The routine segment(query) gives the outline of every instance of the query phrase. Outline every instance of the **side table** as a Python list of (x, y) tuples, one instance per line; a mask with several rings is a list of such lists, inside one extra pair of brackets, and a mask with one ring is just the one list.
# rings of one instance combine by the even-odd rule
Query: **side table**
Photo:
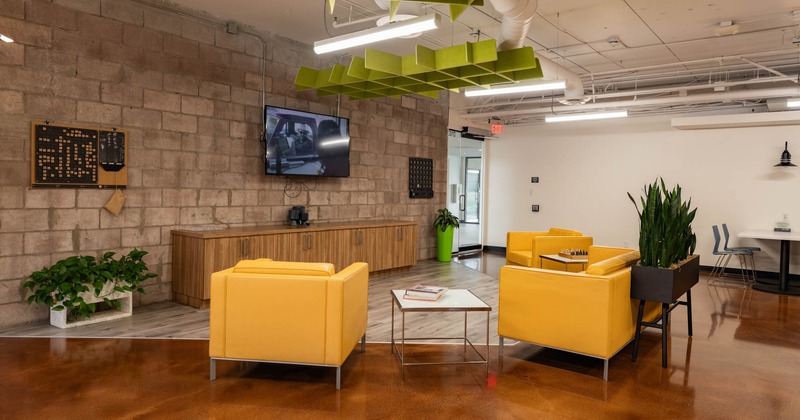
[(548, 260), (563, 263), (565, 267), (565, 271), (568, 271), (568, 266), (572, 264), (581, 264), (583, 270), (588, 262), (588, 259), (570, 258), (563, 257), (557, 254), (541, 254), (540, 257), (540, 267), (542, 267), (542, 260)]
[[(485, 364), (487, 379), (489, 372), (488, 362), (489, 354), (489, 332), (491, 307), (467, 289), (450, 289), (436, 301), (413, 300), (402, 298), (406, 290), (392, 290), (391, 341), (392, 352), (396, 353), (401, 364), (401, 377), (403, 377), (404, 367), (414, 365), (474, 364)], [(451, 337), (416, 337), (412, 338), (406, 337), (405, 314), (409, 312), (464, 312), (464, 323), (463, 336)], [(463, 340), (465, 353), (468, 344), (481, 360), (446, 362), (407, 362), (405, 355), (405, 345), (407, 341), (442, 340), (452, 340), (454, 339)], [(486, 312), (486, 352), (484, 356), (467, 337), (467, 318), (468, 312)], [(399, 345), (395, 340), (395, 307), (399, 308), (401, 315), (401, 333)]]

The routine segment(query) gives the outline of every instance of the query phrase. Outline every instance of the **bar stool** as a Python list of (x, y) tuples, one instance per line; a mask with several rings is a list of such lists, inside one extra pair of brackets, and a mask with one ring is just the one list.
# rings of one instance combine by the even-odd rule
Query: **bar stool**
[(743, 287), (747, 287), (750, 282), (750, 276), (746, 256), (752, 256), (753, 252), (746, 249), (738, 250), (734, 249), (730, 250), (720, 250), (721, 237), (717, 225), (713, 225), (712, 228), (714, 236), (715, 242), (712, 254), (718, 257), (709, 277), (709, 284), (713, 284), (726, 281), (722, 277), (731, 257), (735, 255), (739, 257), (740, 267)]
[(723, 222), (722, 227), (725, 243), (723, 249), (724, 251), (743, 250), (747, 250), (751, 251), (750, 259), (751, 263), (752, 275), (752, 280), (753, 282), (757, 281), (757, 271), (754, 257), (756, 252), (760, 252), (762, 248), (758, 247), (728, 247), (729, 237), (729, 231), (726, 224)]

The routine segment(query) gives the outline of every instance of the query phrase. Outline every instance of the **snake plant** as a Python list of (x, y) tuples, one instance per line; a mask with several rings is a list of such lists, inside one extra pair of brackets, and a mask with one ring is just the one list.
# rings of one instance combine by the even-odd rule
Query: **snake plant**
[(640, 226), (639, 248), (640, 252), (640, 266), (668, 268), (684, 260), (694, 252), (696, 244), (696, 235), (692, 232), (691, 224), (695, 217), (697, 209), (691, 209), (691, 199), (683, 203), (681, 192), (681, 187), (677, 184), (671, 191), (667, 189), (662, 177), (650, 184), (643, 187), (644, 196), (640, 197), (642, 207), (641, 211), (636, 201), (629, 192), (628, 196), (635, 206), (639, 216)]

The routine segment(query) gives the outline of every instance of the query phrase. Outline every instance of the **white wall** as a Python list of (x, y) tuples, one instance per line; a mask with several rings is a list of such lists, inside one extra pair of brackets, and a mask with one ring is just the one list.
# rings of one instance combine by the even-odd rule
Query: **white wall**
[[(697, 253), (701, 255), (701, 265), (713, 265), (712, 251), (713, 245), (712, 224), (727, 223), (733, 234), (746, 229), (769, 229), (787, 213), (794, 230), (800, 228), (800, 168), (775, 168), (786, 140), (790, 151), (795, 151), (795, 163), (800, 165), (800, 128), (793, 126), (703, 130), (678, 130), (671, 128), (669, 116), (525, 126), (506, 126), (501, 139), (488, 141), (486, 190), (487, 210), (485, 245), (505, 247), (506, 233), (511, 230), (546, 230), (552, 226), (577, 229), (594, 238), (594, 243), (600, 245), (638, 247), (638, 221), (636, 212), (626, 193), (630, 192), (638, 200), (644, 185), (662, 176), (669, 187), (680, 183), (685, 198), (690, 196), (698, 211), (693, 227), (698, 237)], [(757, 261), (759, 270), (778, 271), (779, 242), (734, 239), (733, 244), (755, 244), (764, 250)], [(798, 258), (793, 257), (792, 272), (798, 272)], [(531, 204), (540, 204), (540, 213), (531, 212)], [(540, 176), (540, 184), (531, 184), (530, 176)], [(800, 254), (800, 244), (794, 244), (792, 255)]]

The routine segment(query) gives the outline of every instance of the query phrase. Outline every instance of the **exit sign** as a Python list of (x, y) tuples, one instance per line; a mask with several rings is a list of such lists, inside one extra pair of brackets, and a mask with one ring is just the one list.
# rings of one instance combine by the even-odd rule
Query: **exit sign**
[(496, 123), (491, 123), (491, 134), (496, 135), (498, 134), (502, 134), (503, 130), (503, 124), (498, 122), (494, 122)]

